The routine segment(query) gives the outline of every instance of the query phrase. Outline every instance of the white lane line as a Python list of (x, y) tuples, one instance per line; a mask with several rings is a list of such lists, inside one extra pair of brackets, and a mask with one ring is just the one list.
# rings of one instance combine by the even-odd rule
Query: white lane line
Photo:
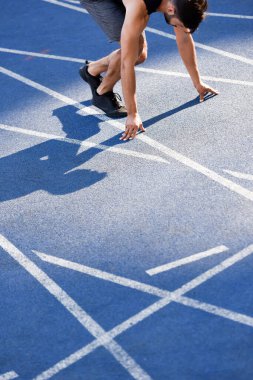
[(253, 181), (253, 176), (252, 174), (248, 174), (235, 171), (227, 170), (223, 170), (223, 171), (232, 176), (236, 178), (246, 180)]
[[(171, 149), (151, 138), (140, 133), (136, 138), (137, 138), (168, 156), (196, 171), (202, 174), (211, 180), (218, 183), (231, 191), (236, 193), (253, 202), (253, 192), (231, 181), (191, 159)], [(26, 84), (55, 98), (67, 104), (72, 105), (79, 109), (85, 115), (92, 115), (101, 120), (106, 122), (116, 128), (122, 131), (125, 131), (125, 126), (118, 121), (109, 119), (108, 117), (91, 107), (86, 107), (72, 99), (61, 94), (53, 90), (5, 68), (0, 66), (0, 72), (8, 76)]]
[(57, 257), (50, 255), (35, 250), (31, 251), (36, 254), (40, 259), (51, 264), (52, 264), (69, 269), (106, 281), (136, 290), (140, 291), (159, 297), (163, 297), (168, 296), (168, 291), (163, 291), (156, 287), (126, 278), (119, 276), (97, 269), (86, 266), (85, 265), (70, 261)]
[(54, 4), (60, 6), (71, 9), (77, 11), (88, 14), (88, 13), (85, 9), (78, 6), (73, 5), (65, 3), (55, 0), (42, 0), (42, 1)]
[[(66, 268), (74, 270), (127, 287), (128, 287), (163, 298), (156, 302), (115, 327), (100, 338), (104, 342), (114, 338), (141, 322), (148, 317), (173, 302), (174, 302), (206, 312), (253, 328), (253, 318), (249, 316), (226, 309), (210, 304), (198, 301), (182, 295), (205, 282), (217, 274), (220, 273), (232, 265), (253, 253), (253, 245), (251, 245), (213, 268), (209, 270), (187, 283), (177, 290), (172, 292), (160, 289), (156, 287), (119, 276), (118, 276), (66, 260), (34, 251), (43, 261)], [(45, 380), (50, 378), (57, 373), (73, 364), (99, 347), (101, 342), (97, 339), (60, 361), (37, 377), (36, 380)]]
[(68, 3), (71, 3), (79, 5), (80, 4), (79, 0), (62, 0)]
[(94, 277), (136, 290), (162, 298), (172, 297), (173, 301), (180, 303), (181, 296), (220, 273), (247, 257), (253, 253), (253, 244), (252, 244), (208, 270), (187, 283), (177, 290), (171, 292), (167, 290), (161, 289), (155, 286), (147, 284), (127, 278), (119, 276), (74, 262), (33, 250), (34, 253), (42, 260), (51, 264), (76, 271)]
[(151, 276), (170, 270), (190, 263), (218, 254), (226, 251), (230, 249), (229, 248), (223, 245), (216, 247), (203, 252), (198, 253), (166, 264), (147, 270), (146, 273), (150, 275)]
[(24, 129), (2, 124), (0, 124), (0, 130), (4, 130), (9, 132), (23, 134), (38, 137), (43, 139), (48, 140), (52, 139), (68, 143), (77, 145), (82, 146), (88, 149), (95, 148), (108, 152), (134, 157), (150, 161), (169, 164), (169, 161), (164, 159), (161, 157), (153, 155), (141, 153), (134, 151), (120, 148), (112, 147), (105, 145), (101, 144), (97, 144), (89, 141), (83, 141), (75, 139), (67, 138), (62, 136), (40, 132), (32, 130)]
[[(50, 277), (28, 258), (7, 239), (2, 235), (0, 233), (0, 245), (4, 251), (5, 251), (29, 273), (33, 277), (63, 306), (64, 306), (89, 333), (98, 339), (106, 333), (104, 329), (83, 309), (54, 281)], [(102, 345), (111, 353), (116, 360), (134, 379), (143, 380), (150, 380), (150, 377), (119, 344), (112, 340)]]
[(220, 13), (206, 12), (207, 16), (221, 17), (228, 18), (245, 19), (253, 19), (253, 16), (247, 15), (230, 14)]
[(0, 375), (0, 380), (9, 380), (17, 378), (18, 376), (14, 371), (10, 371), (10, 372)]
[[(152, 74), (170, 76), (191, 79), (189, 75), (185, 73), (167, 71), (165, 70), (154, 69), (146, 68), (141, 68), (139, 67), (135, 70), (142, 72)], [(201, 75), (201, 78), (206, 81), (218, 82), (231, 84), (249, 86), (253, 86), (253, 82), (249, 81), (244, 81), (231, 79), (223, 78), (208, 76)]]
[[(84, 64), (85, 59), (62, 56), (27, 51), (12, 49), (4, 48), (0, 47), (0, 52), (5, 53), (15, 54), (19, 55), (32, 56), (40, 58), (58, 60), (79, 63)], [(141, 72), (151, 74), (169, 76), (182, 78), (191, 79), (188, 73), (184, 73), (171, 71), (155, 69), (139, 67), (136, 67), (135, 70)], [(249, 86), (253, 86), (253, 82), (249, 81), (245, 81), (218, 77), (206, 76), (201, 75), (201, 79), (208, 81), (225, 83), (238, 85)]]
[[(253, 59), (251, 59), (238, 55), (219, 49), (200, 43), (199, 43), (195, 41), (195, 46), (201, 49), (223, 56), (227, 58), (229, 58), (248, 64), (253, 65)], [(176, 40), (176, 39), (175, 35), (165, 32), (149, 27), (147, 27), (146, 30), (147, 31), (169, 39)]]
[(42, 58), (52, 59), (65, 61), (72, 62), (80, 63), (84, 64), (85, 60), (85, 59), (74, 58), (61, 56), (56, 55), (39, 53), (35, 52), (19, 50), (15, 49), (11, 49), (0, 47), (0, 52), (5, 53), (9, 53), (13, 54), (30, 56)]
[(236, 263), (237, 263), (247, 257), (253, 253), (253, 244), (252, 244), (239, 252), (230, 257), (231, 258), (226, 259), (206, 272), (196, 277), (196, 278), (184, 285), (179, 289), (174, 292), (176, 296), (178, 295), (182, 295), (190, 291), (200, 285), (204, 283), (211, 278), (227, 269)]
[[(219, 55), (224, 56), (227, 58), (229, 58), (245, 63), (252, 65), (253, 65), (253, 60), (242, 56), (238, 55), (219, 49), (203, 44), (195, 42), (195, 46), (201, 49), (207, 50)], [(60, 1), (54, 0), (42, 0), (56, 5), (65, 7), (77, 11), (84, 13), (88, 13), (85, 9), (75, 6), (64, 3)], [(149, 27), (148, 26), (145, 30), (152, 33), (174, 40), (176, 40), (176, 39), (175, 35), (161, 31), (157, 29)]]

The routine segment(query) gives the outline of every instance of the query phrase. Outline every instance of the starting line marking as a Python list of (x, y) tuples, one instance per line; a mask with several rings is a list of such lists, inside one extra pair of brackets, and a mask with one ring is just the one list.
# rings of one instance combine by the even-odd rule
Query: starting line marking
[(33, 277), (61, 304), (65, 307), (68, 312), (73, 315), (80, 324), (92, 335), (111, 353), (118, 363), (122, 365), (133, 378), (139, 380), (151, 380), (150, 376), (144, 371), (120, 345), (113, 340), (102, 342), (101, 338), (106, 334), (106, 331), (83, 309), (53, 280), (40, 268), (28, 258), (9, 241), (4, 236), (0, 234), (0, 245), (5, 252), (6, 252), (28, 272)]
[(226, 173), (236, 178), (246, 180), (253, 181), (253, 176), (252, 174), (248, 174), (235, 171), (227, 170), (222, 170)]
[[(167, 156), (196, 171), (211, 180), (219, 184), (233, 192), (238, 194), (247, 199), (253, 202), (253, 192), (237, 184), (191, 159), (174, 150), (143, 134), (139, 134), (136, 138), (139, 139), (148, 145), (156, 149)], [(68, 105), (72, 105), (78, 109), (85, 115), (92, 115), (100, 120), (104, 121), (121, 131), (125, 131), (125, 125), (115, 120), (109, 119), (106, 115), (102, 114), (100, 110), (98, 111), (94, 108), (86, 107), (72, 99), (53, 90), (27, 78), (12, 71), (0, 66), (0, 72), (25, 84), (49, 95), (59, 100)]]
[[(252, 65), (253, 65), (253, 60), (245, 57), (228, 52), (221, 49), (219, 49), (203, 44), (195, 42), (195, 46), (201, 49), (206, 50), (219, 55), (224, 56), (227, 58), (230, 58), (238, 61)], [(71, 5), (57, 0), (42, 0), (42, 1), (65, 7), (73, 10), (87, 14), (89, 14), (88, 13), (85, 9), (78, 6)], [(154, 34), (156, 34), (173, 40), (177, 40), (176, 39), (175, 35), (161, 31), (157, 29), (149, 27), (146, 27), (145, 30)]]
[(51, 139), (60, 141), (85, 147), (85, 148), (90, 149), (95, 148), (104, 151), (134, 157), (143, 159), (149, 161), (169, 164), (169, 161), (164, 159), (161, 157), (157, 156), (120, 148), (113, 147), (101, 144), (97, 144), (89, 141), (83, 141), (75, 139), (67, 138), (66, 137), (37, 131), (20, 128), (2, 124), (0, 124), (0, 130), (4, 130), (9, 132), (23, 134), (38, 137), (47, 140)]
[[(70, 62), (74, 62), (84, 64), (84, 59), (70, 57), (39, 53), (35, 52), (25, 51), (21, 50), (11, 49), (0, 47), (0, 52), (27, 56), (48, 59), (58, 60)], [(155, 69), (147, 68), (135, 67), (135, 70), (140, 72), (152, 74), (169, 76), (181, 78), (191, 79), (189, 74), (164, 70)], [(232, 79), (215, 77), (209, 76), (205, 76), (201, 75), (201, 79), (208, 81), (224, 83), (247, 86), (253, 86), (253, 82), (249, 81), (245, 81)]]
[(9, 380), (17, 378), (19, 376), (15, 373), (17, 372), (11, 371), (10, 372), (0, 375), (0, 380)]
[[(253, 318), (233, 311), (202, 302), (197, 301), (188, 297), (182, 296), (186, 293), (200, 285), (253, 253), (253, 244), (230, 257), (214, 267), (198, 276), (178, 289), (172, 292), (126, 278), (85, 266), (81, 264), (59, 258), (35, 251), (33, 251), (36, 255), (44, 261), (62, 267), (74, 270), (97, 278), (151, 294), (163, 298), (159, 300), (106, 333), (101, 339), (104, 340), (117, 338), (116, 337), (168, 305), (172, 302), (175, 302), (190, 307), (252, 327), (253, 327)], [(69, 356), (63, 359), (36, 377), (35, 380), (45, 380), (50, 378), (62, 370), (65, 369), (93, 351), (102, 344), (97, 339), (73, 353)]]
[(195, 254), (175, 261), (147, 270), (146, 273), (150, 275), (151, 276), (182, 266), (202, 259), (202, 258), (206, 258), (223, 252), (225, 252), (230, 249), (229, 248), (223, 245), (208, 250), (206, 251)]

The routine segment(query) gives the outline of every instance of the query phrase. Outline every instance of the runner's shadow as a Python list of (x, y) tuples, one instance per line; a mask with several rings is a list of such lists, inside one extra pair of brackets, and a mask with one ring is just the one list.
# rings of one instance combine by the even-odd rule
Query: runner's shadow
[[(52, 139), (15, 153), (5, 157), (0, 160), (0, 201), (6, 201), (30, 194), (36, 191), (43, 190), (51, 194), (58, 195), (62, 195), (72, 193), (92, 185), (106, 177), (106, 173), (88, 169), (77, 169), (80, 165), (84, 164), (103, 150), (96, 147), (88, 148), (79, 155), (78, 152), (80, 145), (77, 141), (69, 142)], [(96, 134), (100, 131), (97, 121), (94, 117), (87, 116), (85, 117), (76, 114), (76, 108), (72, 106), (65, 106), (54, 111), (53, 115), (58, 117), (68, 138), (83, 141)]]
[[(171, 110), (169, 110), (161, 114), (151, 118), (145, 121), (144, 122), (143, 124), (145, 128), (147, 128), (156, 123), (173, 115), (186, 109), (189, 108), (196, 106), (200, 104), (199, 100), (199, 96), (195, 98)], [(210, 95), (212, 94), (205, 96), (205, 101), (206, 101), (214, 97), (216, 95)]]

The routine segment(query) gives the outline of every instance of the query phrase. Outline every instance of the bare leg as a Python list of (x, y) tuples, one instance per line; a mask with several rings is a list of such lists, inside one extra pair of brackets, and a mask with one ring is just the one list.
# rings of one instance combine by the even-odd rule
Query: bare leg
[[(121, 49), (119, 49), (114, 51), (109, 55), (97, 61), (89, 63), (89, 67), (88, 72), (92, 75), (96, 76), (106, 71), (106, 74), (103, 80), (97, 90), (97, 94), (101, 95), (108, 92), (113, 90), (113, 88), (120, 79), (121, 55)], [(141, 35), (140, 40), (140, 54), (138, 59), (136, 65), (141, 63), (145, 61), (147, 54), (147, 45), (145, 35)]]

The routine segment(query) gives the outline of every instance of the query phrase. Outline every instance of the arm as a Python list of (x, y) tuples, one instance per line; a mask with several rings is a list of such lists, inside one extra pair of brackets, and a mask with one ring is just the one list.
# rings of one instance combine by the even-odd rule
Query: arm
[(145, 27), (147, 22), (146, 11), (145, 5), (142, 1), (132, 0), (123, 0), (126, 10), (126, 15), (121, 34), (121, 76), (122, 90), (128, 114), (126, 125), (126, 129), (123, 140), (126, 140), (130, 138), (134, 138), (139, 128), (144, 130), (138, 112), (136, 94), (136, 80), (134, 67), (139, 55), (139, 42), (141, 34)]
[(196, 52), (194, 42), (191, 34), (185, 32), (179, 28), (174, 28), (178, 49), (181, 57), (192, 80), (194, 86), (199, 93), (201, 102), (204, 101), (204, 96), (209, 92), (216, 95), (219, 93), (210, 87), (205, 85), (201, 80), (198, 68)]

